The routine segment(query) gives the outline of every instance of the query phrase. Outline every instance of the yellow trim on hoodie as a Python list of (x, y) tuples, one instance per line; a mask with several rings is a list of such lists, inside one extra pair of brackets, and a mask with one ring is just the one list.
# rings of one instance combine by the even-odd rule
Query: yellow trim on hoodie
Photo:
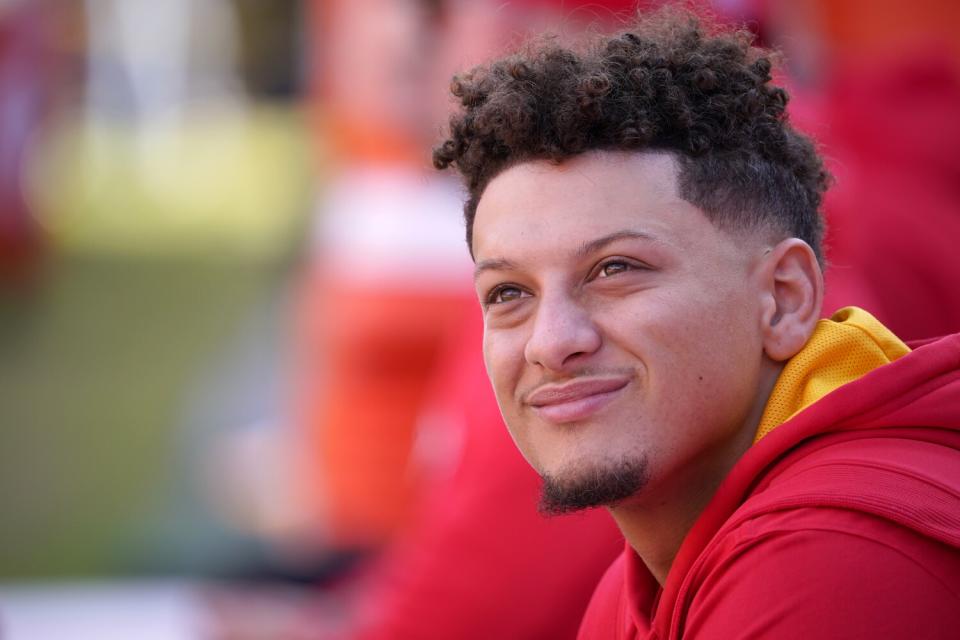
[(803, 348), (787, 362), (774, 387), (761, 418), (754, 442), (758, 441), (779, 425), (837, 388), (857, 379), (876, 368), (889, 363), (910, 352), (910, 348), (869, 313), (857, 307), (846, 307), (839, 310), (828, 320), (819, 320), (811, 337)]

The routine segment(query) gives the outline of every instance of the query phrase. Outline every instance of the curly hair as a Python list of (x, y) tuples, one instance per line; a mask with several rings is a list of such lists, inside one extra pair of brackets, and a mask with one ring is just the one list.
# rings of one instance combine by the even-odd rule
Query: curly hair
[(545, 160), (556, 162), (593, 150), (672, 151), (678, 162), (678, 195), (703, 211), (716, 225), (728, 229), (769, 228), (785, 236), (806, 240), (820, 259), (823, 224), (819, 209), (829, 179), (812, 141), (789, 126), (785, 109), (789, 97), (783, 89), (771, 84), (772, 53), (754, 46), (751, 34), (744, 30), (720, 30), (687, 10), (667, 9), (639, 17), (633, 27), (617, 35), (595, 38), (580, 49), (565, 47), (552, 35), (532, 42), (519, 52), (455, 76), (450, 89), (462, 107), (450, 118), (449, 137), (433, 150), (433, 164), (438, 170), (454, 165), (464, 179), (469, 195), (464, 207), (468, 246), (472, 248), (472, 228), (478, 202), (490, 181), (507, 168), (524, 161)]

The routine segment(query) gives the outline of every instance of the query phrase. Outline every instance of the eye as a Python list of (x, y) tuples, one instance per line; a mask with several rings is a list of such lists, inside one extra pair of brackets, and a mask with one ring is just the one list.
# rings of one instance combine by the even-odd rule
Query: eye
[(496, 287), (490, 291), (486, 298), (487, 304), (500, 304), (510, 302), (530, 295), (515, 285), (504, 284)]
[(604, 278), (614, 276), (637, 267), (623, 260), (611, 260), (599, 265), (596, 278)]

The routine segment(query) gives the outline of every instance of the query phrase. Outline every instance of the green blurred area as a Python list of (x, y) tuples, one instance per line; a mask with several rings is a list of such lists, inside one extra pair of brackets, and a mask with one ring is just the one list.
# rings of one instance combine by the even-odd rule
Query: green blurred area
[(272, 259), (285, 250), (292, 230), (303, 218), (306, 189), (312, 175), (303, 117), (297, 109), (280, 105), (263, 104), (240, 107), (197, 106), (172, 119), (158, 118), (142, 123), (83, 118), (80, 114), (66, 114), (39, 144), (28, 174), (31, 195), (41, 219), (59, 245), (94, 252), (156, 256), (217, 255)]
[[(297, 114), (272, 112), (241, 121), (203, 119), (185, 128), (169, 156), (159, 158), (151, 177), (182, 188), (156, 193), (146, 186), (125, 151), (133, 144), (120, 129), (83, 137), (74, 129), (61, 130), (47, 144), (45, 162), (32, 179), (43, 187), (42, 214), (52, 221), (53, 250), (31, 290), (16, 295), (0, 293), (0, 579), (131, 572), (130, 549), (137, 549), (144, 525), (165, 509), (166, 492), (183, 466), (175, 460), (178, 422), (203, 369), (224, 350), (245, 318), (284, 282), (303, 235), (311, 192), (304, 127)], [(90, 161), (107, 139), (110, 152)]]

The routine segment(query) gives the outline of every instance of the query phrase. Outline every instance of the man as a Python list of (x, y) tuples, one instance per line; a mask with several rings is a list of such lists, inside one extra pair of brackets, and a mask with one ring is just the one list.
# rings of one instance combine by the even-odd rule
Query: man
[(475, 283), (484, 313), (484, 358), (503, 416), (520, 451), (543, 478), (541, 510), (554, 514), (604, 505), (625, 535), (626, 549), (598, 586), (579, 633), (584, 638), (665, 638), (956, 637), (960, 619), (960, 334), (911, 349), (860, 308), (843, 309), (830, 320), (819, 320), (822, 298), (820, 201), (829, 179), (812, 144), (785, 120), (786, 93), (770, 83), (771, 60), (742, 33), (711, 31), (687, 14), (667, 10), (646, 18), (629, 31), (576, 52), (547, 40), (455, 79), (452, 90), (463, 106), (433, 158), (438, 169), (455, 165), (467, 182), (467, 240), (476, 264)]

